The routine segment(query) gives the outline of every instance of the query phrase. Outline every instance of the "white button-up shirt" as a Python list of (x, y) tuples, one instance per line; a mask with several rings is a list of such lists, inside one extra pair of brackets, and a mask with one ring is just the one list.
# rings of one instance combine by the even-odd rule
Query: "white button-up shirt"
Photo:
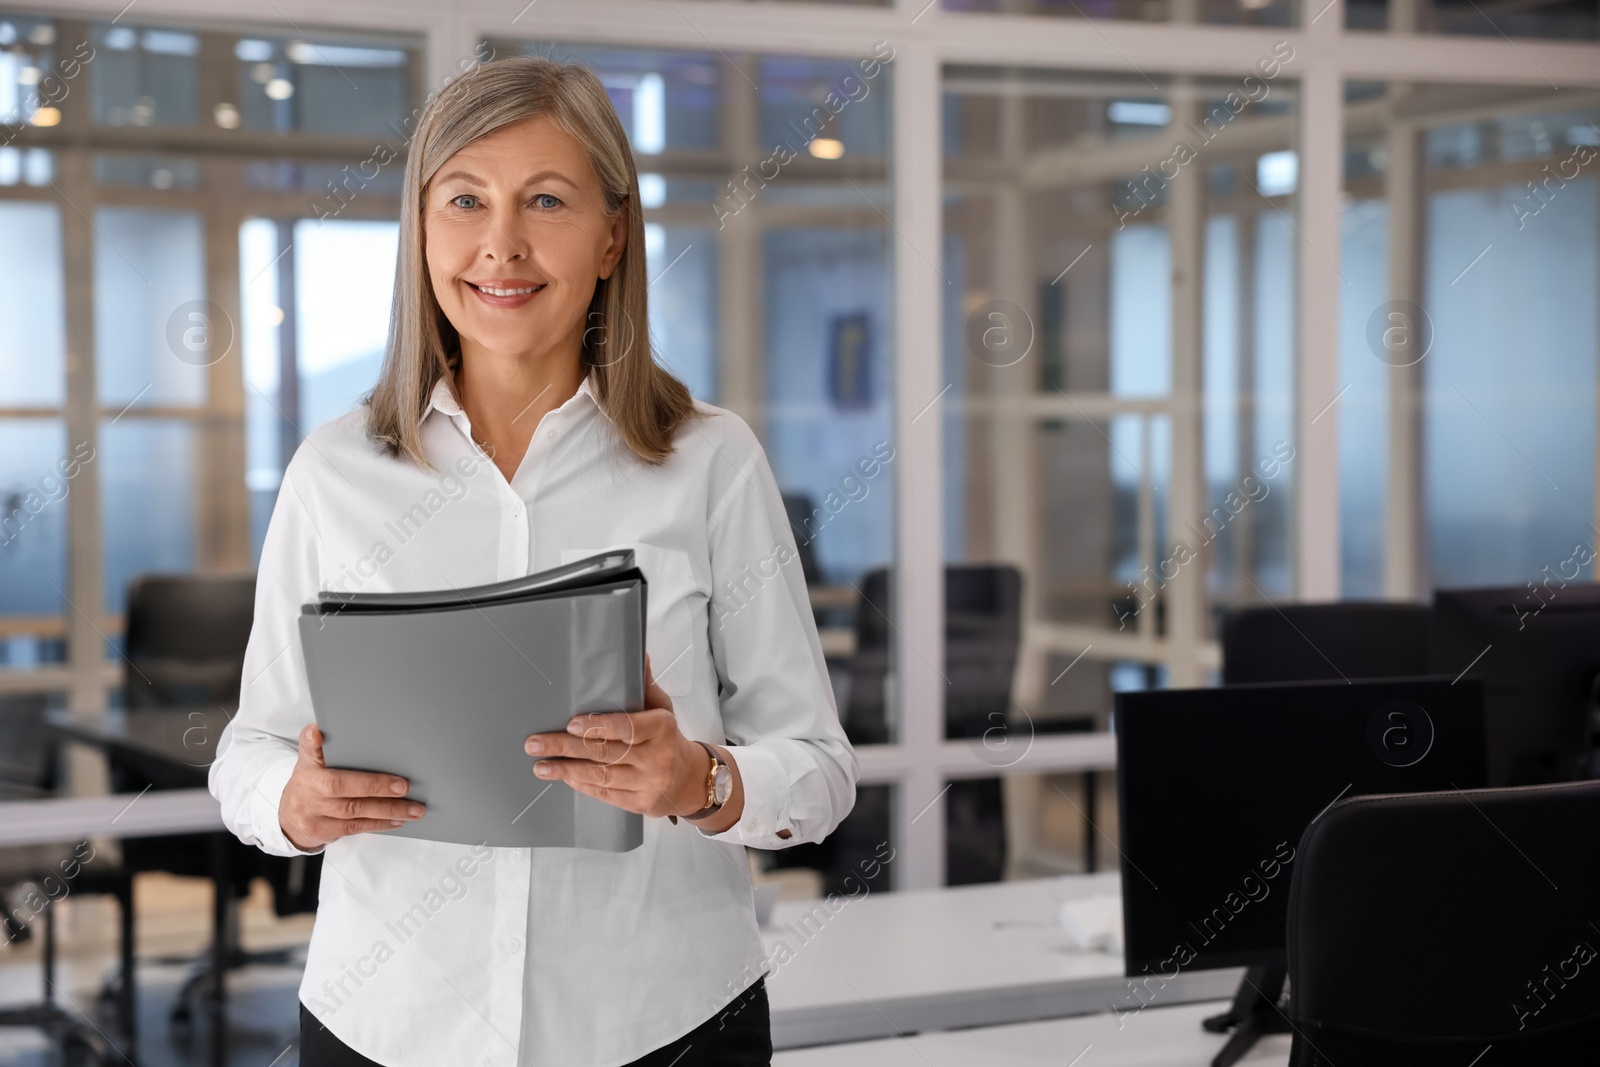
[(476, 445), (448, 378), (438, 382), (422, 424), (424, 447), (438, 472), (382, 454), (365, 436), (363, 407), (313, 430), (288, 464), (263, 545), (238, 713), (220, 740), (208, 781), (231, 831), (274, 856), (304, 855), (280, 829), (278, 801), (296, 763), (298, 732), (314, 718), (296, 626), (301, 607), (321, 590), (393, 591), (466, 587), (517, 577), (618, 546), (632, 547), (649, 584), (646, 648), (685, 736), (726, 745), (744, 781), (744, 811), (735, 826), (713, 835), (682, 819), (646, 818), (643, 845), (629, 852), (470, 846), (364, 833), (328, 843), (300, 1000), (347, 1046), (385, 1065), (483, 1064), (487, 1067), (612, 1067), (635, 1059), (696, 1028), (766, 972), (744, 846), (771, 849), (824, 839), (854, 805), (858, 762), (840, 724), (790, 527), (764, 452), (749, 427), (735, 414), (703, 403), (709, 417), (684, 424), (668, 461), (652, 468), (629, 453), (585, 380), (573, 397), (544, 417), (510, 483)]

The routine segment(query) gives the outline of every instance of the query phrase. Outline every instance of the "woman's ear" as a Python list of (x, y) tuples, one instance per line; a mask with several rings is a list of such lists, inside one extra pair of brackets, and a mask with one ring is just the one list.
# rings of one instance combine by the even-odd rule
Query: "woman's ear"
[(609, 219), (609, 242), (606, 250), (602, 257), (599, 279), (604, 280), (609, 279), (626, 247), (628, 237), (630, 201), (625, 197), (615, 214)]

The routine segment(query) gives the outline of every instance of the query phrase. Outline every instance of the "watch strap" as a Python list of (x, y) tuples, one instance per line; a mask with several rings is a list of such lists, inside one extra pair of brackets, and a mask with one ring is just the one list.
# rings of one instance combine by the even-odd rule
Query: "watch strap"
[[(705, 817), (718, 812), (725, 804), (715, 800), (715, 786), (717, 773), (724, 764), (713, 746), (703, 741), (697, 741), (707, 752), (712, 762), (706, 778), (707, 805), (696, 811), (688, 814), (683, 817), (690, 820)], [(678, 816), (669, 814), (669, 820), (676, 824)]]

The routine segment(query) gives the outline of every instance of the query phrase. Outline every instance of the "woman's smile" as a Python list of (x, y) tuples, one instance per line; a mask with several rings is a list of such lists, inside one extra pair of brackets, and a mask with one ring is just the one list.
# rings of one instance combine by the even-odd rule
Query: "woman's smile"
[(517, 308), (527, 303), (540, 291), (546, 287), (546, 283), (539, 283), (524, 279), (511, 279), (496, 280), (466, 281), (467, 287), (484, 303), (497, 308)]

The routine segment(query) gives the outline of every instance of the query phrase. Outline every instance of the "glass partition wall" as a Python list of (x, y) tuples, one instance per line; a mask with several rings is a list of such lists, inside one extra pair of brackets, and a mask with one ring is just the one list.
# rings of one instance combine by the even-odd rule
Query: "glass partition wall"
[(614, 0), (432, 13), (363, 1), (285, 26), (193, 24), (181, 11), (147, 0), (130, 12), (0, 11), (0, 441), (0, 705), (106, 707), (119, 689), (121, 588), (138, 571), (252, 567), (285, 461), (309, 429), (347, 407), (371, 382), (384, 338), (401, 164), (418, 108), (444, 82), (491, 56), (527, 53), (582, 60), (602, 75), (639, 160), (657, 354), (702, 399), (734, 410), (758, 432), (783, 490), (840, 708), (863, 768), (857, 809), (831, 840), (762, 858), (816, 869), (825, 889), (877, 862), (872, 888), (918, 888), (1115, 864), (1115, 749), (1107, 728), (1116, 690), (1214, 678), (1218, 613), (1234, 605), (1347, 597), (1421, 598), (1435, 583), (1521, 583), (1594, 536), (1598, 45), (1536, 39), (1573, 13), (1557, 3), (1491, 13), (1492, 35), (1441, 0), (1368, 6), (1223, 0), (1117, 3), (834, 3)]

